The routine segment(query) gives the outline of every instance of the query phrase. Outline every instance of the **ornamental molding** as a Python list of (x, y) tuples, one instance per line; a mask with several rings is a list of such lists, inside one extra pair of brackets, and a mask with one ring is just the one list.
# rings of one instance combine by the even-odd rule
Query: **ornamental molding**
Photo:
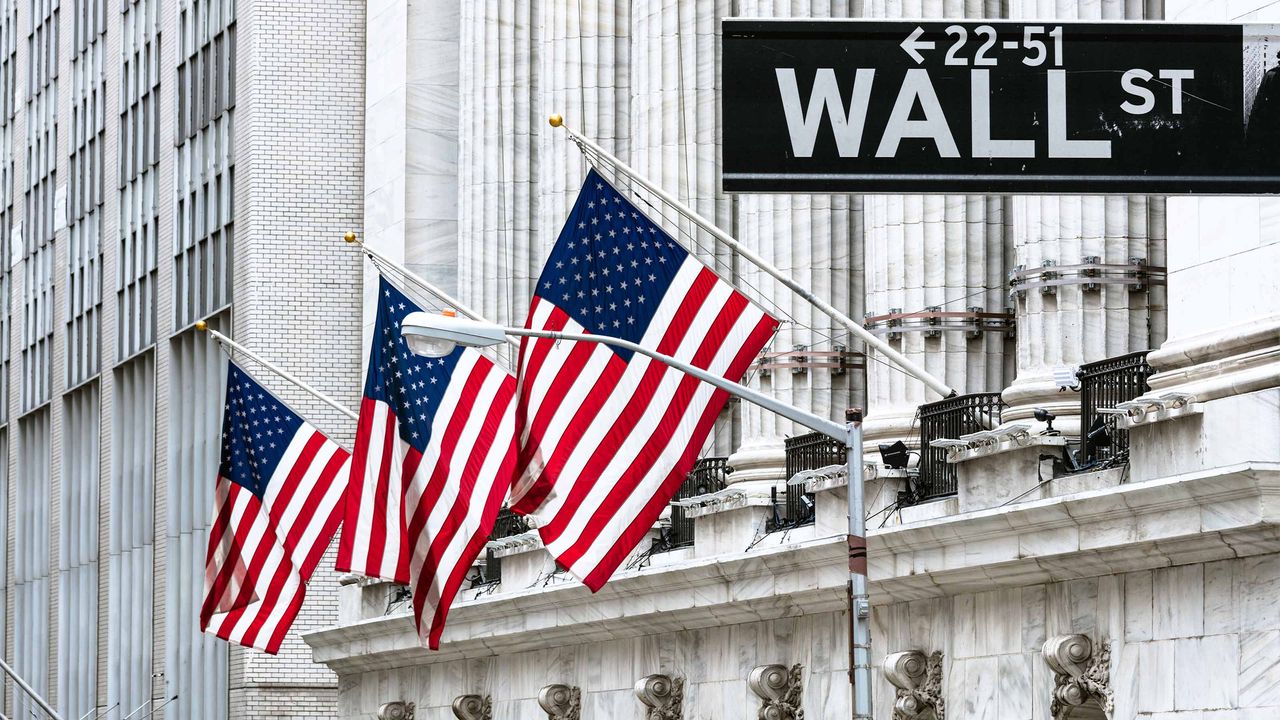
[(542, 687), (537, 698), (540, 706), (548, 715), (548, 720), (580, 720), (581, 710), (581, 692), (579, 687), (560, 684), (553, 684)]
[(1113, 694), (1110, 685), (1110, 644), (1104, 640), (1096, 652), (1091, 640), (1085, 635), (1075, 634), (1052, 637), (1045, 642), (1042, 652), (1045, 661), (1055, 673), (1055, 684), (1050, 705), (1050, 713), (1054, 720), (1066, 720), (1071, 717), (1082, 717), (1072, 712), (1076, 708), (1091, 703), (1103, 713), (1108, 720), (1113, 717)]
[(494, 556), (500, 558), (532, 551), (544, 547), (537, 529), (514, 535), (489, 541), (485, 544), (487, 549), (493, 550)]
[(945, 700), (943, 696), (942, 665), (943, 654), (938, 650), (926, 657), (922, 651), (913, 650), (889, 654), (883, 662), (882, 667), (885, 677), (896, 689), (896, 697), (893, 714), (894, 720), (945, 720)]
[(804, 712), (802, 705), (802, 665), (794, 663), (789, 670), (781, 663), (755, 667), (749, 675), (748, 685), (752, 692), (763, 701), (757, 715), (758, 720), (804, 720)]
[(456, 697), (452, 704), (452, 710), (456, 720), (492, 720), (492, 701), (489, 695), (466, 694)]
[(683, 720), (682, 707), (684, 687), (684, 678), (659, 674), (652, 674), (639, 679), (634, 686), (634, 691), (637, 697), (646, 708), (646, 720)]
[(1191, 336), (1169, 340), (1148, 354), (1147, 361), (1157, 372), (1147, 379), (1151, 394), (1136, 399), (1143, 404), (1129, 409), (1142, 416), (1133, 420), (1120, 418), (1121, 427), (1165, 420), (1196, 413), (1200, 410), (1199, 403), (1280, 386), (1280, 314)]
[(393, 701), (382, 704), (379, 708), (377, 715), (378, 720), (414, 720), (415, 714), (415, 703), (411, 702), (397, 701)]

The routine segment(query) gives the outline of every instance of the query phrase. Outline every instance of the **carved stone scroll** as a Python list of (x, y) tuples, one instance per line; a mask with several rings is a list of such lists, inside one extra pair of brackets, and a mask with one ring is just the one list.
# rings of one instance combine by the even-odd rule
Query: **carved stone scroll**
[(553, 684), (543, 687), (539, 693), (538, 701), (541, 708), (548, 713), (548, 720), (580, 720), (581, 706), (581, 693), (579, 687), (560, 684)]
[(646, 707), (646, 720), (682, 720), (682, 707), (684, 684), (683, 678), (659, 674), (654, 674), (642, 678), (636, 682), (634, 689), (636, 696)]
[(882, 666), (885, 677), (897, 689), (897, 698), (894, 705), (894, 720), (945, 720), (945, 701), (942, 694), (942, 652), (936, 651), (927, 657), (920, 651), (905, 651), (891, 654), (885, 658)]
[(379, 720), (414, 720), (415, 707), (415, 703), (411, 702), (397, 701), (393, 701), (382, 704), (379, 708), (377, 716)]
[(1055, 674), (1055, 686), (1049, 712), (1055, 720), (1073, 719), (1087, 717), (1075, 709), (1096, 708), (1094, 715), (1110, 719), (1113, 715), (1113, 695), (1110, 685), (1110, 644), (1104, 641), (1096, 654), (1092, 643), (1087, 636), (1076, 634), (1050, 638), (1043, 646), (1043, 657)]
[(803, 720), (804, 716), (802, 705), (802, 665), (796, 664), (788, 670), (784, 665), (774, 664), (755, 667), (751, 672), (748, 681), (749, 687), (763, 702), (757, 716), (758, 720)]
[(456, 696), (452, 704), (452, 710), (455, 717), (459, 720), (492, 720), (492, 704), (491, 697), (487, 695), (483, 696), (474, 694)]

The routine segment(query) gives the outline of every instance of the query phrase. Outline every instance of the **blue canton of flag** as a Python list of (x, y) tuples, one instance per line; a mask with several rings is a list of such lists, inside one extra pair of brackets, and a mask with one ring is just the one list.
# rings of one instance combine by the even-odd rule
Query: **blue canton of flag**
[[(538, 296), (552, 301), (588, 332), (617, 337), (638, 343), (643, 339), (665, 294), (690, 254), (592, 170), (557, 242), (547, 260), (538, 285)], [(629, 361), (632, 353), (624, 348), (610, 347), (612, 351)]]

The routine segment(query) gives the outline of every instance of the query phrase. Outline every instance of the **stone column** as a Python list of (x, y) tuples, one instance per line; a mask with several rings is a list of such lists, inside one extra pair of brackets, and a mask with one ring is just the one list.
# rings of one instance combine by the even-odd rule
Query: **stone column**
[(541, 253), (533, 249), (539, 245), (531, 230), (543, 195), (531, 186), (539, 173), (541, 156), (534, 136), (546, 125), (546, 112), (533, 101), (539, 97), (539, 78), (534, 60), (546, 29), (539, 15), (541, 3), (531, 0), (513, 0), (501, 3), (461, 3), (459, 115), (458, 270), (458, 298), (497, 323), (521, 324), (528, 308), (532, 285), (541, 269)]
[[(929, 312), (1004, 312), (1007, 304), (1005, 288), (1008, 252), (1004, 230), (1005, 201), (1000, 197), (919, 195), (866, 197), (866, 272), (868, 328), (961, 393), (1002, 390), (1007, 380), (1008, 341), (998, 322), (953, 318), (938, 321), (958, 326), (936, 332), (921, 326), (931, 321), (928, 317), (902, 320), (901, 332), (890, 332), (890, 314)], [(884, 359), (871, 358), (867, 365), (868, 417), (863, 431), (868, 458), (878, 461), (878, 444), (902, 440), (913, 448), (919, 445), (915, 417), (918, 405), (940, 399), (937, 394)], [(873, 0), (866, 3), (865, 16), (878, 18), (915, 17), (979, 18), (1001, 16), (1000, 2), (893, 2)], [(993, 326), (972, 332), (979, 322)]]
[(555, 112), (563, 115), (567, 124), (626, 161), (630, 156), (631, 132), (629, 112), (632, 64), (630, 57), (630, 2), (615, 0), (596, 2), (571, 0), (541, 4), (542, 36), (538, 49), (539, 95), (533, 111), (535, 118), (534, 129), (540, 161), (537, 173), (539, 214), (534, 223), (536, 236), (516, 262), (516, 267), (527, 267), (534, 276), (540, 273), (547, 250), (555, 243), (589, 168), (585, 158), (564, 132), (547, 126), (546, 117)]
[[(1038, 407), (1056, 414), (1054, 428), (1071, 435), (1079, 434), (1079, 397), (1073, 393), (1059, 393), (1052, 374), (1056, 366), (1070, 366), (1158, 346), (1164, 340), (1164, 288), (1134, 291), (1124, 284), (1105, 284), (1091, 290), (1078, 283), (1015, 292), (1017, 335), (1017, 378), (1004, 392), (1005, 421), (1026, 421)], [(1025, 269), (1077, 265), (1095, 257), (1103, 264), (1124, 266), (1136, 257), (1151, 265), (1165, 265), (1165, 199), (1142, 196), (1028, 196), (1011, 198), (1015, 265)], [(1010, 6), (1010, 16), (1017, 19), (1056, 18), (1075, 20), (1157, 19), (1163, 15), (1161, 4), (1105, 0), (1101, 2), (1071, 2), (1052, 4), (1014, 1)]]
[[(860, 317), (863, 309), (861, 242), (863, 216), (861, 199), (843, 195), (746, 195), (737, 197), (737, 239), (854, 318)], [(854, 342), (826, 316), (754, 266), (739, 261), (739, 281), (755, 298), (762, 298), (767, 309), (785, 322), (767, 350), (771, 352), (794, 352), (792, 356), (776, 358), (779, 364), (811, 360), (805, 353), (831, 351), (838, 345), (855, 350)], [(763, 392), (824, 417), (843, 421), (844, 408), (863, 402), (861, 371), (797, 367), (752, 373), (750, 384)], [(730, 459), (734, 482), (755, 481), (771, 485), (785, 476), (783, 438), (810, 431), (756, 407), (742, 406), (742, 441)], [(850, 17), (854, 3), (836, 0), (815, 0), (800, 3), (745, 0), (738, 7), (739, 17)]]
[[(631, 81), (634, 100), (630, 123), (631, 153), (629, 162), (637, 171), (722, 228), (733, 232), (733, 199), (719, 192), (719, 163), (721, 122), (718, 98), (720, 74), (720, 20), (731, 13), (731, 4), (725, 0), (638, 0), (631, 4)], [(726, 280), (734, 281), (734, 262), (728, 251), (711, 236), (624, 178), (618, 178), (619, 184), (660, 225)], [(732, 400), (717, 422), (706, 454), (725, 457), (737, 445), (738, 403)]]

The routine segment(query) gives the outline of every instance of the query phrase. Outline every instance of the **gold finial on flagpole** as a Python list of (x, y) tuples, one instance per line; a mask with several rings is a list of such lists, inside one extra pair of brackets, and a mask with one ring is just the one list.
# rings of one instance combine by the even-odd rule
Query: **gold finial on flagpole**
[(204, 320), (198, 320), (194, 325), (195, 329), (202, 332), (207, 330), (208, 328), (207, 322)]
[(548, 120), (549, 124), (553, 127), (561, 127), (563, 123), (563, 117), (557, 113), (549, 116)]
[(345, 242), (350, 243), (355, 242), (357, 238), (356, 234), (352, 231), (347, 231), (343, 238)]

